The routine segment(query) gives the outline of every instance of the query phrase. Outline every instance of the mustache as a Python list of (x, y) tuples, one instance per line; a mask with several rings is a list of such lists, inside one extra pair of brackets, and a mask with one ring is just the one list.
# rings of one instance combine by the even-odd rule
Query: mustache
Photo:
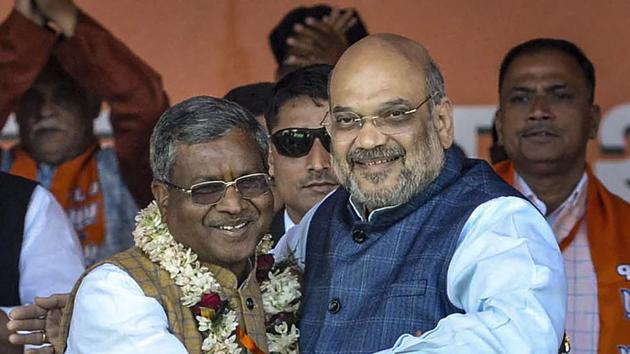
[(232, 225), (230, 226), (236, 225), (247, 222), (253, 222), (257, 220), (260, 215), (256, 212), (249, 209), (245, 209), (241, 214), (230, 217), (215, 217), (211, 219), (207, 220), (206, 224), (213, 226), (226, 225)]
[(561, 135), (562, 130), (557, 127), (552, 123), (539, 122), (529, 126), (519, 131), (518, 134), (520, 137), (541, 133), (545, 133), (557, 136)]
[(358, 148), (349, 152), (347, 156), (347, 161), (350, 163), (361, 163), (367, 161), (395, 158), (403, 157), (407, 154), (404, 148), (400, 146), (394, 146), (390, 147), (384, 146), (378, 146), (372, 149), (366, 149)]
[(302, 187), (307, 186), (319, 184), (332, 184), (337, 185), (338, 183), (337, 179), (329, 171), (325, 170), (326, 171), (320, 171), (310, 172), (307, 177), (306, 177), (299, 182)]

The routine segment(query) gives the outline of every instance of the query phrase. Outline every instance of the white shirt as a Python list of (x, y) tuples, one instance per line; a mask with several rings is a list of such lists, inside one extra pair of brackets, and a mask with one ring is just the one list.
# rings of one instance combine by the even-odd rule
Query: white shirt
[(136, 281), (123, 270), (113, 264), (104, 264), (97, 267), (84, 277), (76, 294), (67, 345), (65, 353), (70, 354), (82, 353), (99, 354), (105, 353), (130, 354), (150, 353), (155, 354), (187, 354), (187, 350), (177, 337), (170, 332), (167, 317), (163, 308), (154, 298), (146, 296)]
[[(435, 328), (417, 337), (410, 334), (402, 334), (391, 348), (378, 353), (426, 353), (441, 354), (468, 353), (557, 353), (564, 330), (567, 289), (562, 257), (552, 231), (543, 216), (528, 201), (515, 197), (500, 197), (481, 204), (472, 213), (462, 229), (458, 246), (449, 265), (447, 276), (447, 293), (450, 301), (456, 306), (464, 310), (466, 314), (452, 314), (440, 320)], [(278, 260), (292, 252), (303, 268), (304, 264), (309, 224), (319, 203), (305, 215), (301, 222), (289, 231), (279, 242), (274, 251)]]
[(285, 207), (284, 214), (284, 223), (285, 233), (294, 226), (295, 226), (295, 224), (291, 219)]
[[(71, 291), (74, 284), (84, 270), (82, 250), (73, 227), (67, 218), (63, 210), (49, 191), (38, 185), (33, 191), (24, 220), (24, 230), (19, 263), (19, 295), (21, 304), (33, 303), (35, 296), (47, 296), (57, 293), (67, 293)], [(14, 307), (1, 307), (2, 312), (9, 313)]]

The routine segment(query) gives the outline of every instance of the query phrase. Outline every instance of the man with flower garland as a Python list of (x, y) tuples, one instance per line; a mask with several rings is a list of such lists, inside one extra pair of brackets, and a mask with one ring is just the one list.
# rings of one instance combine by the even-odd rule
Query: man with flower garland
[(368, 36), (349, 48), (336, 64), (329, 83), (330, 111), (323, 123), (331, 135), (332, 165), (342, 185), (305, 215), (301, 222), (287, 233), (276, 248), (276, 256), (292, 251), (305, 266), (304, 304), (300, 321), (300, 352), (305, 353), (498, 353), (557, 353), (562, 338), (566, 304), (566, 284), (562, 258), (552, 232), (545, 220), (529, 202), (497, 176), (485, 162), (463, 158), (452, 150), (453, 134), (452, 104), (445, 93), (442, 75), (426, 50), (416, 42), (391, 34)]
[(261, 241), (261, 235), (268, 230), (272, 215), (273, 198), (269, 190), (267, 136), (249, 112), (232, 102), (208, 97), (195, 97), (169, 108), (158, 121), (151, 138), (151, 165), (154, 177), (151, 188), (156, 201), (139, 214), (134, 235), (136, 247), (116, 255), (90, 269), (77, 284), (64, 311), (59, 342), (55, 349), (59, 353), (236, 353), (245, 348), (252, 353), (270, 352), (293, 353), (297, 348), (298, 333), (293, 323), (300, 299), (300, 282), (292, 267), (271, 266), (274, 259), (267, 254), (271, 244), (268, 236)]

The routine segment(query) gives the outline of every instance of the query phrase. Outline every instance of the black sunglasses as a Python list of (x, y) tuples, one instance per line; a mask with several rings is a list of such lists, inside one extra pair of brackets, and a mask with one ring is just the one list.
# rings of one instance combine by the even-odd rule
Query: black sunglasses
[(310, 151), (316, 138), (319, 139), (326, 151), (330, 152), (330, 147), (331, 139), (325, 128), (321, 126), (321, 128), (310, 129), (306, 128), (294, 128), (282, 129), (271, 135), (271, 141), (274, 145), (279, 153), (285, 156), (297, 158), (299, 157), (306, 156)]

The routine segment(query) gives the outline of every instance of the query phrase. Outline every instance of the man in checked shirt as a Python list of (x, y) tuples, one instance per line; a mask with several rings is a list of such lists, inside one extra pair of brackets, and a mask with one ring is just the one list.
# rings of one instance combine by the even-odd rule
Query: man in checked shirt
[(600, 108), (594, 102), (595, 75), (592, 63), (576, 45), (566, 40), (541, 38), (528, 41), (511, 49), (501, 63), (499, 79), (499, 107), (495, 116), (500, 143), (504, 145), (509, 159), (494, 166), (499, 174), (521, 192), (544, 214), (554, 233), (563, 253), (568, 283), (568, 306), (566, 318), (566, 330), (571, 340), (573, 353), (614, 353), (625, 354), (630, 352), (630, 243), (628, 236), (630, 205), (607, 190), (595, 176), (586, 159), (587, 142), (596, 137), (600, 116)]

